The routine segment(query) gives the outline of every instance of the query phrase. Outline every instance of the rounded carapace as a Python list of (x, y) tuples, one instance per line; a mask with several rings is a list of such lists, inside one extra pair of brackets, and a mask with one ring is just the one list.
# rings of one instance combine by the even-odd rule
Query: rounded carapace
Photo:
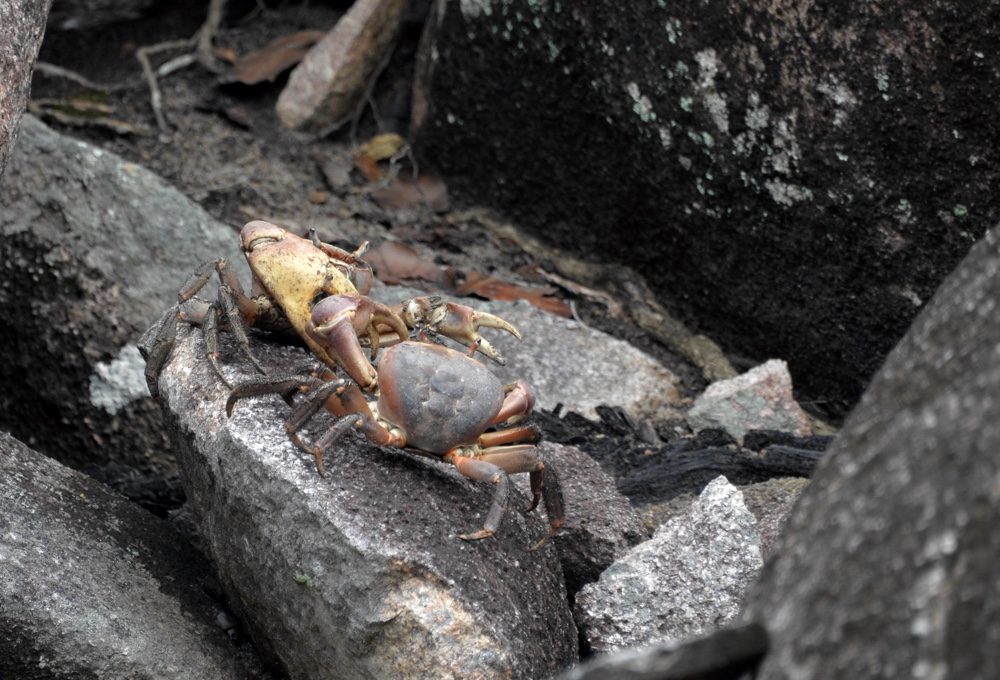
[(381, 392), (378, 401), (378, 416), (405, 432), (410, 446), (434, 453), (444, 453), (458, 446), (472, 444), (494, 420), (503, 406), (504, 389), (502, 382), (480, 363), (460, 352), (441, 346), (422, 343), (404, 343), (388, 349), (379, 365)]

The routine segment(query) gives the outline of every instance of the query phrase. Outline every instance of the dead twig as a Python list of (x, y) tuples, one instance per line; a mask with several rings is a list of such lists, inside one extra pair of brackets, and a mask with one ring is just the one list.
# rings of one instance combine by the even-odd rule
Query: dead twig
[(172, 49), (189, 49), (193, 44), (191, 39), (170, 41), (136, 49), (136, 57), (140, 63), (150, 91), (151, 104), (158, 127), (163, 134), (169, 132), (169, 124), (162, 109), (162, 95), (159, 85), (159, 81), (150, 61), (150, 56), (159, 52)]
[(120, 83), (110, 84), (97, 83), (74, 71), (57, 65), (42, 61), (37, 61), (35, 67), (35, 72), (46, 77), (65, 79), (78, 84), (86, 89), (109, 93), (130, 88), (141, 82), (141, 78), (134, 78)]
[[(159, 79), (192, 64), (196, 59), (204, 67), (216, 74), (220, 69), (212, 49), (212, 42), (219, 29), (227, 0), (211, 0), (206, 19), (195, 36), (188, 39), (175, 40), (142, 47), (136, 50), (136, 57), (140, 63), (146, 81), (150, 91), (151, 106), (161, 133), (169, 133), (170, 127), (162, 108), (162, 94), (159, 83)], [(178, 50), (193, 51), (193, 53), (181, 55), (170, 60), (158, 69), (154, 70), (150, 56), (168, 50)]]

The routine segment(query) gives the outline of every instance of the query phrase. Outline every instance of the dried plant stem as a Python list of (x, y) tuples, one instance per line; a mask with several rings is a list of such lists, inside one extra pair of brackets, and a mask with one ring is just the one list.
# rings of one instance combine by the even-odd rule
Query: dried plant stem
[[(159, 79), (191, 64), (196, 60), (213, 73), (220, 70), (213, 52), (212, 42), (219, 29), (227, 0), (211, 0), (206, 19), (195, 36), (188, 39), (169, 41), (136, 49), (136, 56), (142, 68), (144, 77), (149, 87), (151, 105), (160, 131), (165, 134), (171, 130), (163, 110), (161, 90), (159, 84)], [(168, 50), (183, 50), (194, 53), (181, 55), (169, 61), (155, 71), (150, 60), (151, 55)]]

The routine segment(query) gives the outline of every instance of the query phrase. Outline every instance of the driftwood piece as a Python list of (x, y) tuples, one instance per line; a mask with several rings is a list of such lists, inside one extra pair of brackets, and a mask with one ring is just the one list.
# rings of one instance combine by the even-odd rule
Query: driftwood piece
[(665, 450), (651, 456), (649, 464), (636, 469), (634, 473), (620, 480), (618, 489), (635, 504), (662, 503), (684, 494), (699, 494), (713, 478), (723, 475), (733, 484), (738, 486), (762, 482), (777, 477), (799, 476), (809, 477), (820, 453), (780, 446), (768, 448), (766, 455), (760, 456), (731, 447), (714, 447), (693, 451), (671, 452)]

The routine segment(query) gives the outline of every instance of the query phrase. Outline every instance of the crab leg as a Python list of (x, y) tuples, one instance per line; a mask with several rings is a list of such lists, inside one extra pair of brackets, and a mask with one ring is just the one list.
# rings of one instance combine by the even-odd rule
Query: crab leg
[[(230, 330), (236, 338), (240, 349), (260, 373), (265, 374), (264, 370), (249, 348), (249, 339), (246, 332), (247, 324), (255, 323), (260, 312), (259, 304), (246, 296), (235, 272), (226, 258), (217, 258), (203, 263), (190, 275), (178, 292), (178, 302), (165, 316), (147, 357), (145, 375), (151, 395), (159, 401), (159, 392), (156, 382), (160, 373), (168, 358), (176, 336), (176, 322), (181, 321), (202, 327), (207, 349), (206, 355), (223, 383), (230, 386), (218, 363), (218, 339), (219, 317), (226, 316)], [(220, 280), (217, 302), (211, 304), (195, 297), (211, 279), (214, 271)]]
[(492, 424), (497, 424), (509, 420), (510, 424), (514, 424), (526, 418), (530, 415), (536, 400), (535, 390), (523, 380), (519, 380), (514, 383), (506, 385), (504, 389), (505, 395), (503, 404), (500, 411), (494, 419)]
[(461, 534), (460, 538), (467, 540), (477, 540), (493, 536), (499, 526), (505, 512), (509, 497), (509, 476), (500, 466), (483, 460), (461, 455), (455, 452), (447, 453), (443, 460), (454, 465), (461, 474), (470, 479), (488, 482), (495, 485), (494, 497), (482, 530), (469, 534)]
[[(231, 417), (235, 404), (243, 397), (278, 393), (287, 402), (291, 403), (291, 396), (297, 392), (306, 392), (306, 398), (295, 407), (285, 422), (286, 432), (293, 443), (299, 448), (315, 457), (319, 475), (325, 476), (323, 456), (350, 427), (358, 427), (369, 440), (377, 444), (402, 448), (407, 444), (402, 434), (394, 430), (388, 430), (378, 424), (362, 392), (354, 382), (335, 378), (334, 374), (323, 366), (316, 366), (310, 374), (252, 380), (237, 385), (232, 391), (226, 403), (227, 416)], [(298, 432), (320, 409), (324, 407), (335, 416), (339, 416), (338, 420), (318, 441), (311, 445), (303, 441)]]
[(477, 311), (467, 306), (450, 302), (445, 302), (438, 296), (427, 296), (409, 299), (391, 309), (404, 320), (407, 328), (426, 330), (431, 333), (438, 333), (477, 350), (502, 366), (506, 364), (505, 360), (498, 350), (489, 343), (479, 332), (480, 328), (493, 328), (506, 331), (520, 340), (522, 335), (514, 326), (501, 318), (485, 312)]

